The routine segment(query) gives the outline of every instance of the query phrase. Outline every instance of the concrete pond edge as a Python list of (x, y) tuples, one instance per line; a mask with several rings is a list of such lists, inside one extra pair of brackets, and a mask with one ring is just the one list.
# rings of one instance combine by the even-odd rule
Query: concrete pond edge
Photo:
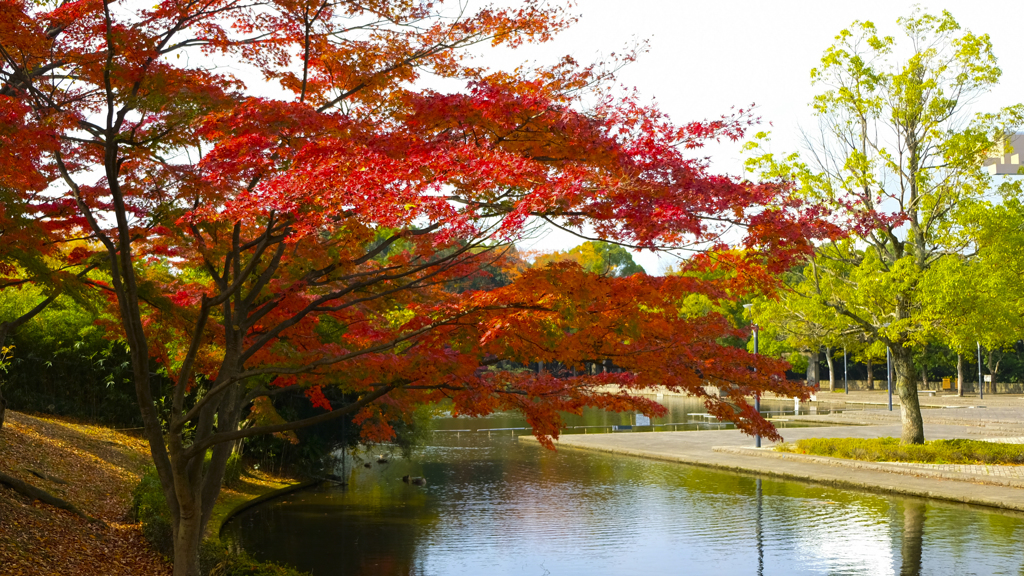
[(773, 458), (817, 464), (921, 477), (925, 477), (1015, 488), (1024, 488), (1024, 480), (1020, 480), (995, 476), (938, 470), (910, 465), (881, 462), (871, 462), (776, 451), (769, 448), (751, 448), (728, 446), (713, 446), (712, 451), (732, 454)]
[[(719, 462), (676, 455), (606, 446), (596, 446), (555, 442), (559, 449), (574, 449), (607, 453), (749, 474), (801, 481), (840, 488), (850, 488), (870, 492), (927, 498), (951, 502), (1024, 512), (1024, 502), (1015, 502), (977, 495), (961, 490), (930, 490), (899, 484), (897, 477), (884, 477), (889, 481), (869, 482), (818, 474), (773, 469), (767, 466), (749, 465)], [(862, 462), (824, 463), (786, 457), (806, 455), (775, 453), (771, 450), (725, 446), (712, 447), (712, 451), (740, 456), (779, 458), (800, 463), (833, 468), (857, 468), (868, 472), (907, 475), (941, 481), (991, 485), (995, 488), (1012, 489), (1024, 487), (1024, 483), (1018, 481), (1013, 485), (992, 483), (993, 477), (959, 473), (939, 472), (942, 476), (920, 474), (917, 468), (905, 470), (898, 466), (884, 469), (865, 466), (878, 464)], [(537, 442), (535, 438), (523, 436), (520, 440)], [(857, 466), (844, 466), (851, 463)]]

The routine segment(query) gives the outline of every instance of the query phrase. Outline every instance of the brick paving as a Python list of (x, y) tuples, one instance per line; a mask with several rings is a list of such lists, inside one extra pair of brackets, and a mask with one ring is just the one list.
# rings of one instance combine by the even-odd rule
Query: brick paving
[(947, 472), (955, 472), (963, 474), (967, 474), (1008, 478), (1024, 480), (1024, 466), (1008, 465), (980, 465), (958, 464), (938, 464), (895, 462), (886, 462), (891, 465)]

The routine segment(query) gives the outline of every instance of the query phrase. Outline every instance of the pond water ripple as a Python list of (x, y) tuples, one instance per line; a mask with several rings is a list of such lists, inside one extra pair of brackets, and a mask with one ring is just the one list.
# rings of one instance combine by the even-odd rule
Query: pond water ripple
[[(1024, 574), (1024, 516), (918, 499), (897, 498), (776, 480), (763, 479), (667, 463), (569, 450), (554, 453), (533, 445), (519, 445), (506, 438), (464, 435), (438, 440), (409, 460), (395, 459), (390, 464), (353, 467), (350, 486), (309, 490), (247, 511), (225, 526), (224, 536), (260, 558), (281, 561), (312, 571), (314, 575), (379, 576), (534, 575), (572, 576), (658, 574), (714, 575), (747, 574), (809, 575)], [(400, 482), (404, 474), (427, 477), (429, 484), (423, 489)]]

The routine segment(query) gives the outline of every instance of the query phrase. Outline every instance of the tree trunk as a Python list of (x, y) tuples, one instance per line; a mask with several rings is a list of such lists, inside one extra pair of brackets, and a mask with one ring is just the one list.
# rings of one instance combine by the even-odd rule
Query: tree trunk
[(39, 488), (25, 482), (17, 478), (0, 473), (0, 483), (9, 486), (19, 493), (29, 498), (40, 501), (57, 508), (69, 511), (91, 522), (106, 526), (106, 523), (100, 519), (95, 518), (84, 512), (76, 506)]
[(997, 390), (996, 384), (999, 367), (1000, 362), (995, 360), (995, 354), (993, 350), (989, 350), (987, 357), (987, 367), (991, 376), (991, 386), (987, 387), (991, 394), (996, 394)]
[(818, 352), (808, 352), (808, 364), (806, 378), (807, 384), (808, 386), (817, 387), (820, 380), (820, 368), (819, 364), (820, 360)]
[(921, 367), (922, 387), (923, 390), (929, 390), (929, 385), (927, 377), (927, 371), (925, 367)]
[(924, 444), (924, 438), (923, 423), (917, 389), (913, 372), (913, 364), (912, 351), (898, 343), (893, 346), (892, 355), (893, 363), (896, 374), (896, 384), (897, 392), (901, 401), (901, 415), (902, 425), (901, 444)]
[(199, 511), (194, 509), (190, 518), (182, 516), (177, 527), (174, 544), (173, 576), (200, 576), (199, 553), (199, 547), (201, 536)]
[(867, 390), (874, 390), (873, 364), (869, 356), (866, 360), (867, 384)]
[(957, 353), (957, 392), (959, 397), (962, 397), (964, 393), (964, 359), (962, 353)]
[(829, 391), (834, 393), (835, 389), (835, 381), (834, 360), (832, 356), (832, 348), (827, 346), (826, 347), (826, 359), (828, 367), (829, 373)]

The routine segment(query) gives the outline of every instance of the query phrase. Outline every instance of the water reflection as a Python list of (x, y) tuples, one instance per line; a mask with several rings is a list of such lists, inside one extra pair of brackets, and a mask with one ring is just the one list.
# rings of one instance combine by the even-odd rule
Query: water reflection
[[(341, 575), (632, 575), (650, 573), (775, 575), (1016, 574), (1024, 568), (1018, 544), (1024, 534), (1024, 518), (988, 510), (873, 495), (574, 450), (551, 451), (478, 434), (439, 440), (412, 459), (353, 469), (350, 488), (321, 488), (247, 511), (226, 527), (225, 536), (261, 558), (282, 561), (313, 572), (316, 576)], [(425, 476), (430, 482), (424, 489), (401, 483), (403, 474)]]
[[(636, 414), (610, 412), (591, 408), (585, 409), (581, 415), (564, 414), (564, 433), (573, 434), (610, 432), (614, 429), (636, 428), (644, 430), (671, 431), (722, 429), (735, 428), (731, 423), (721, 422), (708, 417), (706, 408), (701, 401), (695, 398), (679, 396), (666, 396), (657, 400), (669, 411), (665, 416), (651, 419), (651, 426), (637, 426)], [(496, 436), (528, 433), (526, 420), (519, 414), (510, 412), (494, 414), (478, 418), (441, 418), (436, 421), (436, 432), (440, 434), (484, 431)], [(812, 424), (789, 421), (785, 417), (796, 414), (828, 414), (832, 409), (808, 404), (801, 404), (798, 411), (791, 400), (761, 400), (761, 413), (774, 421), (779, 428), (808, 426)]]
[(762, 576), (764, 569), (764, 551), (762, 531), (762, 502), (763, 498), (762, 487), (762, 481), (759, 477), (756, 481), (756, 513), (755, 526), (757, 554), (758, 562), (757, 575)]
[(921, 571), (922, 552), (925, 518), (925, 503), (916, 501), (905, 501), (903, 509), (903, 515), (904, 521), (901, 553), (902, 557), (902, 562), (900, 576), (918, 576)]

